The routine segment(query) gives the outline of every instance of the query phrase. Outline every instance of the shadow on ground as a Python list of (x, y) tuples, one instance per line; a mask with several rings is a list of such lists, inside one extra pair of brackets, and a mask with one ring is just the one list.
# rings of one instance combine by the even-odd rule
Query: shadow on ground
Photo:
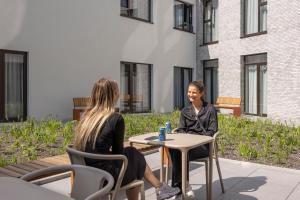
[[(213, 182), (213, 199), (216, 200), (257, 200), (258, 198), (250, 194), (256, 191), (267, 182), (267, 177), (263, 176), (256, 176), (254, 177), (232, 177), (223, 179), (225, 190), (225, 194), (222, 193), (220, 183), (218, 179)], [(192, 184), (193, 189), (197, 200), (206, 199), (206, 184)], [(153, 188), (146, 180), (145, 182), (145, 190)], [(153, 171), (154, 175), (159, 178), (160, 169), (158, 169)], [(195, 165), (191, 164), (190, 167), (190, 171), (195, 169), (199, 167), (199, 164)], [(203, 179), (201, 182), (204, 183)], [(191, 181), (194, 183), (196, 181)], [(217, 174), (214, 175), (217, 176)]]
[[(257, 198), (251, 195), (251, 193), (257, 191), (262, 185), (266, 184), (267, 177), (263, 176), (257, 176), (255, 177), (232, 177), (224, 179), (223, 180), (225, 189), (225, 193), (224, 194), (221, 192), (221, 188), (219, 180), (214, 181), (213, 184), (213, 199), (222, 200), (257, 200)], [(200, 189), (198, 189), (194, 190), (196, 197), (196, 199), (206, 199), (206, 188), (204, 184), (193, 184), (192, 187), (195, 188), (195, 187)]]

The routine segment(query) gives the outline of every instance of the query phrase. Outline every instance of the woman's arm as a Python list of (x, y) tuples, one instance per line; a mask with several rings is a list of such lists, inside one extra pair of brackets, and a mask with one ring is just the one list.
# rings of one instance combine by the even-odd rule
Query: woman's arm
[(179, 127), (175, 130), (175, 132), (180, 133), (185, 133), (187, 129), (186, 122), (184, 115), (182, 113), (182, 111), (181, 111), (179, 123)]
[(115, 129), (113, 137), (112, 149), (112, 153), (115, 154), (119, 154), (123, 153), (124, 144), (125, 126), (124, 120), (122, 116), (120, 115), (119, 114), (115, 127)]
[(218, 131), (218, 123), (217, 112), (214, 106), (211, 106), (211, 113), (210, 113), (208, 125), (207, 130), (205, 134), (205, 135), (212, 136)]

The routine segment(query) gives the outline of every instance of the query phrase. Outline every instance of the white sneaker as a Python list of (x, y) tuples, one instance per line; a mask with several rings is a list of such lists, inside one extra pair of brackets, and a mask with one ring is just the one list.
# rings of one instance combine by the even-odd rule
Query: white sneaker
[(172, 187), (168, 185), (165, 183), (163, 183), (160, 187), (156, 189), (157, 200), (162, 200), (170, 198), (174, 196), (180, 192), (180, 189), (177, 187)]
[(190, 184), (188, 184), (187, 189), (186, 195), (188, 197), (186, 198), (193, 199), (195, 198), (195, 195)]
[[(190, 184), (187, 185), (186, 194), (186, 198), (191, 199), (195, 199), (195, 195)], [(175, 195), (175, 196), (170, 199), (172, 200), (178, 200), (182, 199), (182, 197), (180, 193), (179, 195)]]
[(182, 195), (180, 193), (179, 195), (175, 195), (175, 196), (170, 199), (172, 200), (181, 200), (182, 199)]

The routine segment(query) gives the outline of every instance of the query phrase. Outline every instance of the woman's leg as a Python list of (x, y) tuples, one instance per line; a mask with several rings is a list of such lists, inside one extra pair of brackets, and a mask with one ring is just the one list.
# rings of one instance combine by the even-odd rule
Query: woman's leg
[(189, 158), (190, 162), (191, 161), (202, 158), (210, 156), (209, 155), (209, 146), (207, 145), (204, 145), (200, 146), (190, 150), (188, 154)]
[(172, 185), (173, 187), (177, 187), (181, 188), (181, 172), (182, 174), (181, 165), (182, 162), (181, 157), (181, 151), (180, 151), (176, 149), (169, 149), (172, 161)]
[[(152, 185), (156, 188), (160, 187), (161, 184), (160, 184), (159, 180), (155, 177), (150, 168), (147, 164), (145, 159), (143, 155), (134, 148), (132, 147), (127, 147), (125, 148), (124, 149), (124, 155), (127, 157), (128, 161), (128, 165), (123, 179), (122, 186), (127, 184), (133, 181), (134, 180), (138, 179), (140, 180), (144, 178)], [(138, 187), (127, 190), (126, 193), (128, 200), (137, 200), (139, 195), (140, 187)]]
[(144, 177), (150, 184), (156, 188), (159, 188), (161, 185), (160, 181), (155, 177), (152, 171), (148, 165), (147, 163), (146, 166)]
[[(209, 153), (208, 147), (207, 145), (204, 145), (200, 146), (190, 150), (188, 153), (188, 157), (189, 161), (191, 161), (202, 158), (207, 157)], [(187, 181), (189, 182), (189, 174), (187, 177)], [(188, 170), (189, 168), (189, 162), (188, 164)]]
[[(182, 166), (181, 151), (175, 149), (171, 149), (168, 151), (170, 151), (172, 162), (172, 186), (181, 188), (182, 175), (182, 171), (181, 166)], [(187, 170), (189, 170), (189, 161), (190, 161), (208, 156), (208, 149), (207, 145), (204, 145), (200, 146), (190, 150), (188, 154), (188, 157)], [(189, 181), (189, 173), (187, 173), (187, 181)]]
[(128, 199), (129, 200), (138, 200), (139, 193), (140, 189), (140, 187), (137, 187), (133, 188), (126, 190), (126, 195)]
[[(154, 175), (152, 171), (146, 162), (146, 161), (143, 155), (134, 148), (130, 147), (126, 147), (125, 149), (124, 147), (124, 155), (127, 157), (128, 161), (128, 165), (123, 179), (122, 184), (123, 185), (127, 184), (134, 180), (141, 180), (144, 178), (154, 187), (156, 188), (156, 192), (158, 196), (159, 200), (160, 199), (168, 197), (168, 198), (175, 195), (179, 192), (179, 188), (172, 188), (166, 184), (162, 184)], [(139, 189), (141, 188), (137, 187), (126, 191), (127, 196), (129, 200), (134, 200), (138, 199)]]

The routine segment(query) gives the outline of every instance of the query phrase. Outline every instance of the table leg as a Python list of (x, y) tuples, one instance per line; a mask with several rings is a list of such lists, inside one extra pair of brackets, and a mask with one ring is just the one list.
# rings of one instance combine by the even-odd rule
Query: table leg
[(161, 166), (160, 171), (160, 181), (163, 182), (164, 182), (164, 147), (160, 147), (159, 150), (161, 155), (160, 156), (161, 159), (161, 163), (160, 168)]
[(187, 169), (187, 152), (186, 150), (182, 150), (182, 199), (185, 199), (186, 197), (186, 186), (187, 172), (188, 174)]
[(211, 200), (212, 198), (212, 185), (213, 169), (213, 143), (212, 141), (209, 145), (209, 165), (208, 163), (209, 169), (209, 176), (208, 191), (208, 200)]

